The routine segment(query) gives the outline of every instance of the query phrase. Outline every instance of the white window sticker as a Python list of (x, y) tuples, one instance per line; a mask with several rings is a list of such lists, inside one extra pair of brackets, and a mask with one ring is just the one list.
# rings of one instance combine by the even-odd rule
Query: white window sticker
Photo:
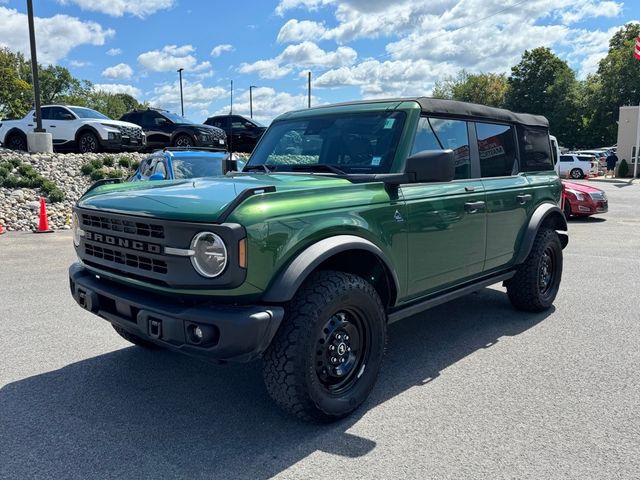
[(372, 156), (371, 165), (374, 166), (379, 166), (381, 162), (381, 158), (383, 157), (378, 156), (374, 156), (373, 158)]
[(384, 129), (392, 129), (395, 122), (395, 118), (387, 118), (384, 125)]

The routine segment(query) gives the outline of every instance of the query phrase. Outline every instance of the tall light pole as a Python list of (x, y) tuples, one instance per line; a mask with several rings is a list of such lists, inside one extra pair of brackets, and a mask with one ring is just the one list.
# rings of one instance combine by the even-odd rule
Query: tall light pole
[(311, 71), (309, 71), (308, 74), (308, 108), (311, 108)]
[(184, 117), (183, 95), (182, 75), (182, 70), (183, 72), (184, 68), (180, 68), (176, 71), (179, 73), (180, 93), (181, 113), (182, 116)]
[(253, 113), (252, 102), (253, 104), (252, 97), (252, 89), (257, 88), (257, 86), (252, 85), (249, 87), (250, 97), (250, 118), (253, 118)]
[(34, 96), (34, 103), (36, 122), (36, 127), (33, 132), (28, 132), (27, 137), (27, 150), (34, 152), (53, 152), (52, 139), (52, 135), (46, 132), (42, 127), (42, 123), (39, 80), (36, 47), (33, 9), (32, 0), (27, 0), (28, 25), (29, 33), (31, 60), (32, 76)]

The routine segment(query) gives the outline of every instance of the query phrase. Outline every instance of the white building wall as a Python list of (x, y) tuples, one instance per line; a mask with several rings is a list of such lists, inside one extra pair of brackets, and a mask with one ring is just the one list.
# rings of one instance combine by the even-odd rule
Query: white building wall
[(619, 112), (617, 146), (617, 156), (620, 160), (625, 159), (628, 163), (630, 167), (630, 173), (633, 173), (632, 162), (632, 151), (635, 146), (636, 138), (636, 132), (638, 116), (638, 106), (624, 106), (619, 108)]

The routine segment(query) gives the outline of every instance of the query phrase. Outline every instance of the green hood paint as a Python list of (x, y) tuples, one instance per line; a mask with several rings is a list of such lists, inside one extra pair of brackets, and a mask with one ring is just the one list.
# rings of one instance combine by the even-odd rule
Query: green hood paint
[(236, 174), (224, 176), (175, 181), (141, 182), (105, 185), (97, 188), (80, 199), (77, 205), (81, 208), (108, 211), (163, 219), (202, 222), (215, 222), (221, 212), (245, 189), (269, 186), (275, 186), (277, 191), (273, 195), (284, 192), (352, 185), (348, 180), (325, 175), (303, 174), (258, 174), (254, 175)]

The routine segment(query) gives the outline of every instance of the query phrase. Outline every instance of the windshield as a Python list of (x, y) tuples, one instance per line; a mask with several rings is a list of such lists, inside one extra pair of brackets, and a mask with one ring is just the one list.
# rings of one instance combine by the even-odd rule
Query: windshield
[(106, 119), (110, 119), (110, 118), (95, 110), (87, 108), (81, 107), (69, 107), (69, 109), (73, 111), (79, 118), (85, 118)]
[(162, 112), (162, 115), (169, 119), (170, 120), (175, 124), (195, 124), (195, 122), (171, 112)]
[(209, 156), (203, 157), (173, 158), (172, 163), (175, 179), (187, 179), (201, 177), (222, 175), (222, 161), (226, 155), (221, 153), (220, 157), (215, 157)]
[(393, 161), (406, 116), (404, 112), (392, 111), (347, 114), (295, 120), (285, 120), (273, 123), (254, 151), (247, 166), (266, 165), (270, 170), (285, 171), (300, 170), (306, 167), (310, 169), (317, 165), (335, 167), (346, 173), (388, 173)]

